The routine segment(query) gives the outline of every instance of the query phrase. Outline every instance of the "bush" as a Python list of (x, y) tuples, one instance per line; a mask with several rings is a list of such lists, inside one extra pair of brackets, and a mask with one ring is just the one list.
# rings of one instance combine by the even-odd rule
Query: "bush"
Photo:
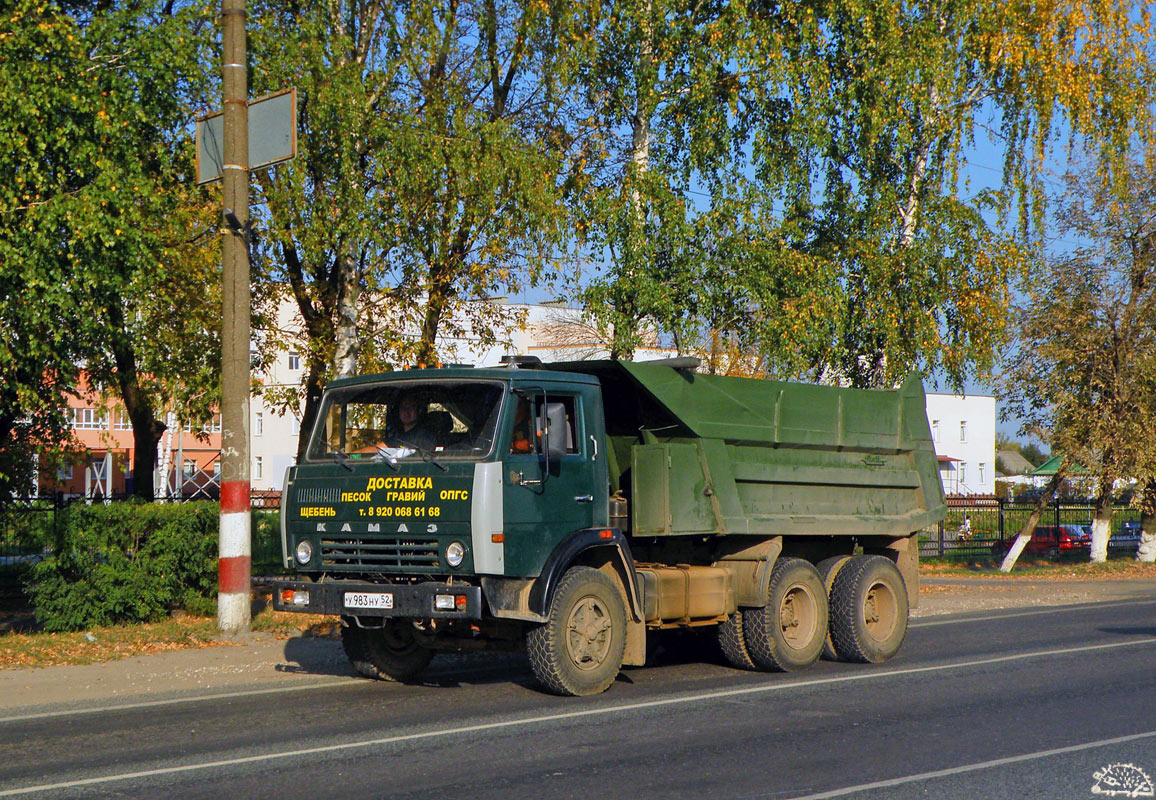
[[(61, 511), (53, 534), (46, 534), (47, 557), (32, 567), (25, 583), (38, 621), (49, 631), (80, 630), (96, 626), (128, 622), (154, 621), (179, 608), (195, 614), (215, 614), (218, 561), (219, 504), (209, 501), (174, 504), (149, 504), (128, 501), (105, 505), (75, 505)], [(277, 512), (253, 512), (251, 527), (254, 575), (282, 574), (280, 534)]]
[(109, 505), (77, 505), (69, 508), (60, 522), (50, 554), (32, 568), (27, 586), (38, 621), (49, 631), (75, 630), (123, 622), (152, 621), (166, 616), (172, 609), (198, 603), (198, 598), (211, 598), (216, 590), (219, 506), (211, 502), (159, 505), (122, 502)]

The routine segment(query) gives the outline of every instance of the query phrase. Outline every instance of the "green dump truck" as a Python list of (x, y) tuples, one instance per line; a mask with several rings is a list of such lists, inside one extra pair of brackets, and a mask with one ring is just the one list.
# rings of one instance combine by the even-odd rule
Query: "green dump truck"
[(714, 626), (724, 655), (736, 668), (799, 671), (822, 656), (860, 662), (883, 662), (899, 651), (918, 592), (918, 531), (944, 518), (945, 506), (919, 380), (911, 378), (898, 391), (870, 391), (697, 374), (692, 359), (642, 363), (590, 361), (543, 365), (516, 358), (505, 368), (416, 370), (338, 380), (329, 385), (303, 461), (288, 471), (280, 516), (284, 558), (298, 578), (274, 582), (274, 606), (280, 610), (341, 616), (344, 648), (359, 674), (404, 682), (419, 677), (438, 650), (525, 648), (540, 684), (559, 695), (601, 693), (613, 683), (622, 665), (644, 664), (649, 630)]

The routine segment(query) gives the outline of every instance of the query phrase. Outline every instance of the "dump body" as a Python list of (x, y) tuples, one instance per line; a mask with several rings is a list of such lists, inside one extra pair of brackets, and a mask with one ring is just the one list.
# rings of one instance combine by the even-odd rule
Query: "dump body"
[[(760, 535), (905, 536), (943, 518), (945, 506), (926, 415), (922, 385), (913, 376), (898, 391), (882, 392), (708, 375), (641, 363), (613, 362), (578, 362), (554, 367), (594, 375), (616, 400), (606, 410), (606, 423), (620, 470), (611, 483), (631, 495), (633, 536), (756, 534)], [(631, 473), (628, 487), (623, 484), (627, 466)]]
[(832, 617), (832, 646), (858, 660), (885, 660), (903, 642), (908, 606), (918, 600), (916, 533), (944, 516), (945, 507), (919, 381), (911, 378), (896, 392), (867, 391), (698, 374), (676, 363), (576, 362), (533, 368), (419, 370), (335, 381), (328, 389), (304, 461), (288, 472), (282, 508), (284, 560), (301, 578), (274, 582), (277, 609), (342, 615), (345, 647), (358, 670), (373, 677), (416, 675), (433, 650), (525, 644), (537, 675), (553, 692), (585, 694), (606, 689), (620, 665), (645, 661), (645, 629), (717, 625), (727, 658), (746, 668), (798, 668), (816, 658), (827, 633), (828, 593), (846, 618), (839, 637)]

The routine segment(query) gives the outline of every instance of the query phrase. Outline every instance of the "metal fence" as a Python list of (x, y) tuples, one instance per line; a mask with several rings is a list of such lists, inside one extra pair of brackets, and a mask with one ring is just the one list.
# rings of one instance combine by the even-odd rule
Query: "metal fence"
[[(995, 498), (981, 500), (949, 499), (947, 515), (944, 521), (934, 528), (924, 530), (920, 536), (920, 557), (965, 556), (990, 555), (998, 542), (1015, 537), (1036, 507), (1035, 503), (1015, 503)], [(1039, 520), (1038, 525), (1091, 525), (1095, 510), (1094, 505), (1086, 502), (1054, 501), (1044, 511)], [(1112, 534), (1119, 532), (1122, 522), (1139, 520), (1139, 510), (1126, 506), (1118, 506), (1113, 509)]]

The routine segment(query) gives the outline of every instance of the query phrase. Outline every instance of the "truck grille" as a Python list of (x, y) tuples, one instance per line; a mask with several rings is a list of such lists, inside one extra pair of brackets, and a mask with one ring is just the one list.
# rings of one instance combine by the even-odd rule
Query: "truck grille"
[(322, 538), (321, 543), (322, 564), (326, 566), (343, 567), (439, 567), (438, 539), (403, 537), (387, 537), (373, 538), (359, 537), (355, 538)]

